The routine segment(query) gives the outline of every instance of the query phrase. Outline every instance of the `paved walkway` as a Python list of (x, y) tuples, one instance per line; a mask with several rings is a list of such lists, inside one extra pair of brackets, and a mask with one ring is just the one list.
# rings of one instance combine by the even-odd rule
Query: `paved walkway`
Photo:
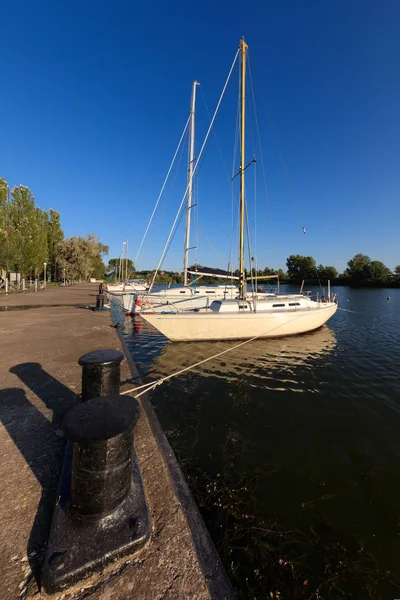
[(49, 286), (46, 290), (22, 292), (11, 292), (7, 295), (1, 289), (0, 298), (0, 306), (39, 306), (43, 305), (47, 306), (68, 305), (96, 304), (96, 296), (98, 292), (99, 284), (79, 284), (65, 287), (61, 286)]
[[(96, 312), (75, 306), (94, 304), (98, 286), (94, 284), (85, 284), (66, 288), (54, 288), (42, 292), (0, 296), (0, 306), (33, 305), (47, 305), (39, 308), (17, 311), (0, 311), (0, 544), (0, 600), (41, 598), (37, 582), (49, 529), (64, 452), (65, 442), (60, 427), (65, 414), (79, 398), (81, 374), (77, 361), (80, 356), (90, 350), (101, 348), (121, 348), (120, 338), (112, 324), (109, 311)], [(100, 575), (94, 576), (58, 598), (109, 600), (133, 598), (137, 600), (233, 598), (224, 572), (171, 451), (156, 420), (148, 399), (144, 398), (139, 422), (135, 430), (136, 447), (152, 520), (151, 541), (137, 556), (110, 566)], [(122, 363), (122, 390), (132, 387), (132, 373), (127, 362)]]

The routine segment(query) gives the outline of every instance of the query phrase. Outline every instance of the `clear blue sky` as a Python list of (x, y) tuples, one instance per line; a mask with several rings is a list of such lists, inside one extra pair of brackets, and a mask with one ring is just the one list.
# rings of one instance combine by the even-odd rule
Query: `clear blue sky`
[[(354, 253), (363, 252), (393, 268), (400, 263), (400, 115), (400, 4), (399, 0), (267, 1), (240, 3), (230, 0), (198, 2), (168, 1), (149, 2), (76, 0), (61, 2), (19, 0), (3, 3), (0, 34), (1, 98), (0, 174), (12, 185), (23, 183), (32, 189), (38, 206), (59, 210), (66, 236), (96, 232), (110, 248), (110, 256), (118, 256), (124, 239), (128, 235), (131, 254), (136, 250), (188, 114), (192, 80), (201, 81), (197, 107), (197, 150), (208, 122), (205, 103), (210, 111), (215, 105), (241, 36), (246, 37), (249, 47), (264, 154), (270, 211), (263, 193), (260, 157), (257, 152), (257, 250), (259, 266), (283, 267), (289, 254), (311, 254), (319, 263), (335, 265), (341, 271)], [(200, 262), (224, 268), (228, 259), (231, 218), (231, 190), (218, 149), (231, 173), (237, 91), (234, 76), (216, 131), (199, 176)], [(182, 196), (186, 157), (185, 149), (173, 189), (169, 193), (137, 266), (154, 268)], [(297, 200), (293, 203), (268, 126), (263, 101), (267, 106)], [(163, 267), (181, 270), (183, 238), (181, 225)], [(254, 136), (248, 135), (249, 161), (252, 157)], [(249, 197), (251, 227), (253, 222), (253, 199)], [(254, 168), (248, 168), (249, 181), (253, 182)]]

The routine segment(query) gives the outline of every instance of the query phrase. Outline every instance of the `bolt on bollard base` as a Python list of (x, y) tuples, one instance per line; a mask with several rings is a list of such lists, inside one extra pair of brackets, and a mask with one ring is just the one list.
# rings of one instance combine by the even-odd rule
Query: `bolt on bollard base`
[(102, 398), (95, 398), (77, 406), (67, 415), (63, 427), (66, 436), (73, 444), (72, 470), (69, 460), (65, 462), (43, 567), (42, 578), (44, 589), (49, 593), (60, 592), (117, 559), (137, 551), (145, 544), (150, 534), (150, 521), (137, 460), (133, 444), (133, 429), (141, 412), (135, 399), (124, 396), (107, 396)]

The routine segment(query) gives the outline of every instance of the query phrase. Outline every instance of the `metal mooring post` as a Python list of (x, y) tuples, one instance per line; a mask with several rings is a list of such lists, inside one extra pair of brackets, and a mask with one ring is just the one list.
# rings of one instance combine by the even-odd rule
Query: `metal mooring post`
[(134, 428), (140, 413), (138, 401), (128, 396), (115, 395), (92, 399), (76, 406), (67, 416), (63, 425), (64, 434), (73, 444), (72, 472), (69, 472), (69, 485), (61, 484), (59, 490), (59, 500), (55, 508), (50, 535), (43, 568), (42, 580), (46, 593), (60, 592), (116, 559), (136, 551), (146, 542), (150, 533), (149, 517), (133, 443)]
[(107, 397), (93, 399), (71, 411), (64, 422), (63, 428), (67, 439), (72, 440), (74, 444), (71, 486), (71, 513), (80, 519), (102, 519), (122, 504), (128, 493), (131, 482), (131, 468), (133, 444), (133, 428), (139, 416), (139, 408), (137, 401), (121, 396), (105, 396)]
[(82, 374), (82, 401), (86, 401), (92, 398), (109, 395), (119, 394), (120, 390), (120, 364), (124, 357), (123, 353), (117, 350), (107, 349), (105, 350), (98, 350), (92, 351), (80, 357), (78, 363), (83, 367)]
[(104, 309), (104, 294), (100, 294), (96, 296), (96, 308), (97, 310)]
[(96, 310), (103, 310), (104, 308), (104, 304), (105, 300), (104, 295), (104, 286), (102, 282), (101, 282), (99, 286), (98, 294), (96, 297)]

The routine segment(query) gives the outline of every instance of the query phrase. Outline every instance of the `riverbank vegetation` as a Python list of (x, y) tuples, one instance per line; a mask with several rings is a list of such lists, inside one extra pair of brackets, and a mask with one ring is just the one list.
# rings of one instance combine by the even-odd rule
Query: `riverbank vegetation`
[(16, 186), (10, 190), (5, 178), (0, 178), (0, 274), (19, 273), (21, 278), (42, 277), (46, 270), (46, 277), (51, 281), (61, 281), (65, 279), (71, 281), (86, 280), (91, 277), (103, 278), (105, 269), (102, 257), (108, 252), (108, 248), (102, 244), (95, 234), (78, 237), (65, 238), (60, 222), (60, 214), (52, 209), (45, 211), (36, 205), (32, 191), (27, 187), (22, 185)]
[[(265, 277), (276, 275), (281, 283), (301, 284), (303, 280), (306, 284), (317, 285), (325, 285), (329, 279), (332, 285), (368, 286), (373, 287), (400, 287), (400, 265), (396, 266), (393, 272), (382, 262), (377, 260), (371, 260), (369, 256), (362, 254), (358, 254), (348, 261), (346, 270), (340, 274), (334, 266), (317, 265), (316, 259), (310, 256), (294, 255), (289, 256), (286, 261), (287, 272), (281, 269), (275, 270), (269, 267), (262, 269), (252, 269), (252, 276), (259, 278), (259, 283), (265, 283)], [(157, 273), (156, 283), (183, 283), (183, 273), (163, 270)], [(131, 260), (129, 260), (128, 269), (128, 277), (152, 279), (155, 271), (148, 270), (136, 271)], [(110, 277), (118, 277), (118, 270), (121, 259), (110, 259), (108, 266)], [(207, 284), (228, 282), (230, 280), (207, 277), (202, 277), (199, 282)], [(191, 265), (190, 270), (202, 270), (201, 265)], [(237, 277), (240, 271), (236, 270), (232, 274)], [(246, 270), (246, 277), (250, 278), (250, 271)]]
[(315, 259), (309, 256), (291, 255), (286, 262), (287, 268), (286, 281), (296, 283), (300, 283), (303, 279), (308, 283), (325, 283), (329, 279), (333, 285), (371, 286), (372, 287), (400, 287), (400, 265), (396, 266), (393, 272), (382, 262), (378, 260), (372, 260), (369, 256), (359, 253), (349, 260), (346, 268), (344, 272), (339, 274), (334, 266), (329, 266), (317, 265)]

